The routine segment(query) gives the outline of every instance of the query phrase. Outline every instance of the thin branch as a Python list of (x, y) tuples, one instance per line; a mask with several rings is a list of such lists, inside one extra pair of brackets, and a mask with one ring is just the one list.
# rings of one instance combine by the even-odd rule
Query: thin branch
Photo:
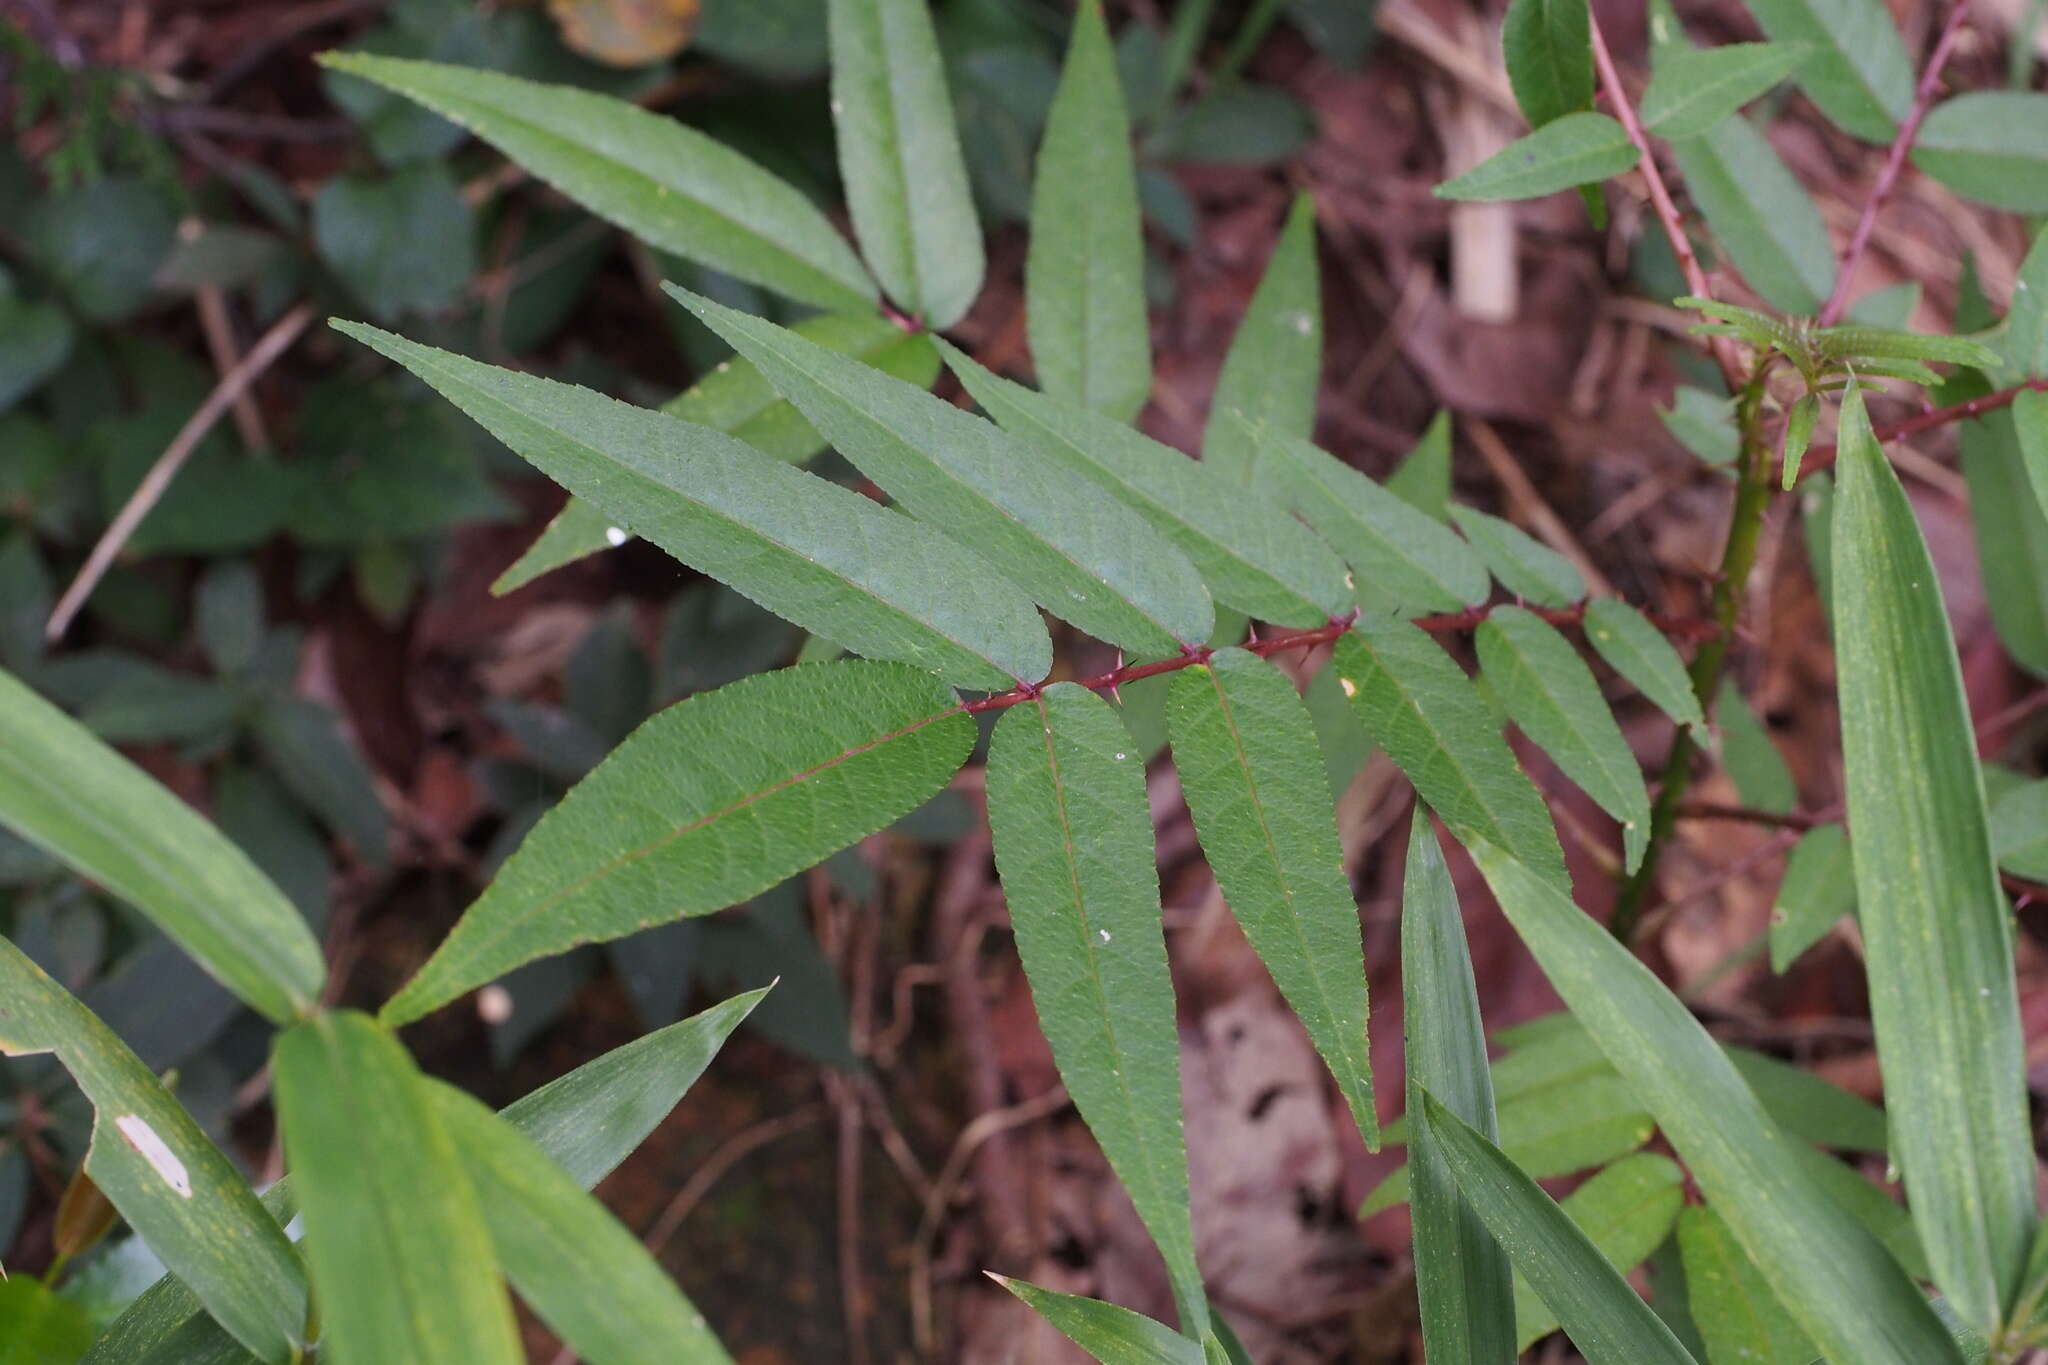
[(1934, 103), (1943, 69), (1956, 46), (1969, 11), (1969, 0), (1955, 0), (1917, 85), (1914, 101), (1906, 119), (1902, 122), (1840, 261), (1835, 288), (1818, 317), (1821, 326), (1837, 324), (1848, 308), (1856, 270), (1867, 247), (1881, 210), (1900, 177), (1923, 122)]
[(84, 566), (54, 608), (45, 628), (46, 639), (59, 640), (144, 518), (153, 509), (193, 450), (244, 392), (288, 349), (318, 313), (312, 302), (298, 304), (275, 322), (233, 369), (226, 373), (157, 459), (92, 550)]
[[(1928, 409), (1911, 417), (1894, 422), (1874, 425), (1874, 433), (1880, 444), (1978, 416), (2010, 406), (2020, 394), (2029, 390), (2048, 393), (2048, 378), (2037, 378), (2012, 387), (1943, 407)], [(1809, 447), (1800, 472), (1801, 479), (1834, 463), (1838, 453), (1837, 444), (1830, 442)]]

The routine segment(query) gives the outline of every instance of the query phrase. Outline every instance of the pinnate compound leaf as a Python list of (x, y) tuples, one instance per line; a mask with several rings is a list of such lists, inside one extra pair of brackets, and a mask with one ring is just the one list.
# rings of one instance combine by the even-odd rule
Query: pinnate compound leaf
[(930, 9), (924, 0), (831, 0), (829, 20), (832, 63), (831, 92), (840, 166), (855, 230), (866, 258), (892, 300), (936, 329), (948, 328), (967, 312), (980, 288), (985, 266), (981, 229), (974, 207)]
[(1017, 942), (1043, 1030), (1066, 1086), (1165, 1259), (1183, 1325), (1205, 1324), (1208, 1311), (1190, 1229), (1175, 1006), (1162, 933), (1152, 830), (1140, 758), (1127, 731), (1106, 701), (1076, 684), (1060, 683), (1007, 712), (995, 727), (987, 767), (987, 795), (995, 852)]
[(1374, 604), (1399, 612), (1457, 611), (1485, 600), (1491, 586), (1486, 566), (1477, 551), (1450, 529), (1342, 461), (1301, 439), (1268, 434), (1262, 445), (1275, 485), (1293, 508), (1343, 557), (1363, 593), (1369, 593)]
[(391, 89), (460, 124), (527, 170), (595, 213), (652, 245), (824, 309), (871, 305), (874, 286), (849, 246), (828, 220), (801, 192), (727, 146), (675, 120), (593, 92), (543, 84), (491, 71), (354, 52), (327, 54), (325, 65)]
[(1739, 1246), (1723, 1220), (1710, 1206), (1697, 1205), (1684, 1209), (1677, 1221), (1677, 1236), (1691, 1314), (1713, 1361), (1755, 1362), (1759, 1365), (1809, 1365), (1819, 1355), (1811, 1341), (1791, 1318), (1762, 1275)]
[[(1630, 1155), (1595, 1174), (1559, 1202), (1561, 1209), (1580, 1227), (1610, 1265), (1626, 1274), (1649, 1257), (1670, 1233), (1684, 1203), (1683, 1174), (1677, 1164), (1661, 1154), (1647, 1152)], [(1524, 1278), (1517, 1274), (1514, 1287), (1516, 1349), (1525, 1350), (1536, 1340), (1558, 1329), (1558, 1320)]]
[(426, 965), (383, 1010), (386, 1023), (406, 1023), (528, 961), (687, 916), (712, 913), (751, 897), (913, 810), (941, 788), (968, 757), (976, 731), (951, 692), (931, 676), (900, 664), (841, 659), (759, 674), (675, 704), (640, 727), (538, 823)]
[(1476, 645), (1484, 676), (1511, 719), (1622, 827), (1630, 872), (1640, 863), (1651, 821), (1649, 799), (1637, 763), (1585, 663), (1562, 635), (1540, 617), (1518, 606), (1497, 607), (1477, 631)]
[(1095, 481), (1144, 517), (1186, 554), (1218, 602), (1261, 620), (1304, 628), (1350, 609), (1343, 565), (1321, 541), (1257, 491), (1237, 486), (1211, 468), (1106, 415), (1048, 397), (996, 376), (942, 341), (946, 359), (970, 394), (1003, 428), (1038, 454)]
[(1819, 210), (1756, 125), (1738, 114), (1722, 120), (1700, 136), (1674, 144), (1674, 153), (1686, 184), (1720, 247), (1759, 295), (1786, 314), (1813, 314), (1833, 289), (1837, 267), (1832, 244)]
[(1323, 333), (1320, 277), (1316, 254), (1315, 205), (1306, 193), (1296, 197), (1259, 285), (1235, 333), (1217, 381), (1203, 435), (1202, 458), (1215, 471), (1242, 487), (1263, 486), (1258, 439), (1267, 432), (1307, 439), (1313, 428), (1322, 359)]
[[(1421, 1114), (1424, 1091), (1440, 1094), (1450, 1109), (1489, 1140), (1498, 1140), (1494, 1101), (1474, 976), (1461, 910), (1426, 808), (1418, 804), (1413, 814), (1403, 887), (1401, 941), (1407, 1096), (1410, 1114)], [(1511, 1270), (1506, 1253), (1462, 1196), (1426, 1121), (1415, 1126), (1411, 1155), (1415, 1271), (1425, 1349), (1435, 1365), (1491, 1365), (1512, 1358), (1515, 1322)]]
[(1660, 61), (1641, 102), (1640, 115), (1647, 131), (1672, 140), (1699, 136), (1778, 84), (1781, 80), (1810, 56), (1811, 48), (1799, 43), (1735, 43), (1704, 50), (1685, 48)]
[(326, 974), (321, 952), (299, 912), (236, 846), (182, 801), (4, 669), (0, 671), (0, 823), (138, 908), (244, 1001), (279, 1022), (312, 1007)]
[(1052, 650), (1030, 601), (948, 539), (844, 489), (774, 459), (734, 438), (571, 386), (493, 367), (356, 324), (336, 324), (343, 331), (413, 370), (537, 468), (632, 531), (786, 619), (858, 653), (914, 663), (964, 685), (996, 689), (1044, 675)]
[(295, 1195), (304, 1212), (308, 1258), (322, 1314), (321, 1357), (338, 1365), (385, 1365), (398, 1360), (424, 1365), (508, 1365), (525, 1359), (480, 1204), (459, 1150), (431, 1102), (428, 1084), (395, 1038), (362, 1013), (339, 1012), (317, 1015), (280, 1034), (273, 1055), (277, 1107)]
[(1690, 1354), (1574, 1221), (1497, 1147), (1424, 1091), (1421, 1110), (1459, 1191), (1552, 1312), (1591, 1365), (1696, 1365)]
[(1450, 511), (1455, 524), (1469, 539), (1495, 578), (1519, 598), (1545, 606), (1564, 607), (1585, 597), (1587, 588), (1579, 571), (1568, 559), (1502, 518), (1467, 507), (1455, 506)]
[(1592, 108), (1595, 82), (1587, 0), (1512, 0), (1503, 23), (1502, 38), (1507, 73), (1517, 103), (1532, 126), (1539, 128), (1569, 114)]
[(1491, 714), (1463, 672), (1425, 632), (1405, 622), (1367, 616), (1335, 643), (1332, 664), (1363, 725), (1461, 842), (1490, 841), (1511, 848), (1560, 888), (1569, 886), (1561, 849), (1540, 795), (1516, 763)]
[(1330, 1069), (1369, 1148), (1378, 1147), (1367, 1030), (1369, 1009), (1358, 912), (1343, 867), (1332, 801), (1309, 713), (1288, 677), (1257, 656), (1235, 648), (1217, 652), (1207, 666), (1183, 670), (1171, 685), (1167, 716), (1175, 761), (1203, 848), (1231, 911)]
[(1918, 168), (1963, 196), (1994, 207), (2022, 213), (2048, 213), (2048, 93), (2029, 91), (1980, 91), (1965, 94), (1937, 105), (1922, 125), (1912, 156)]
[(1967, 1324), (1989, 1332), (2016, 1290), (2034, 1225), (2033, 1170), (2008, 905), (1997, 879), (1983, 789), (1956, 650), (1931, 557), (1905, 493), (1872, 433), (1858, 391), (1849, 390), (1843, 407), (1833, 550), (1836, 636), (1847, 804), (1874, 1025), (1892, 1114), (1894, 1150), (1937, 1284)]
[(1608, 665), (1680, 725), (1704, 726), (1705, 720), (1686, 668), (1664, 635), (1634, 607), (1618, 599), (1600, 598), (1588, 603), (1584, 623), (1586, 637)]
[(1134, 650), (1164, 655), (1205, 639), (1213, 625), (1213, 606), (1192, 565), (1165, 537), (1122, 503), (1102, 498), (1099, 485), (1063, 466), (1040, 460), (998, 428), (937, 397), (817, 346), (787, 330), (668, 285), (669, 293), (748, 357), (845, 456), (891, 494), (904, 509), (975, 551), (1055, 614), (1106, 641)]
[(1799, 84), (1829, 120), (1868, 142), (1888, 143), (1911, 108), (1915, 82), (1913, 66), (1888, 7), (1880, 0), (1751, 0), (1750, 11), (1775, 44), (1805, 44), (1809, 54), (1796, 73)]
[(1583, 111), (1564, 115), (1512, 143), (1471, 170), (1434, 188), (1440, 198), (1468, 201), (1498, 201), (1537, 198), (1576, 186), (1595, 183), (1623, 173), (1635, 165), (1639, 155), (1622, 124), (1603, 114)]
[(249, 1351), (272, 1365), (294, 1358), (303, 1345), (308, 1286), (297, 1256), (239, 1173), (161, 1082), (108, 1027), (4, 938), (0, 942), (0, 1056), (53, 1052), (94, 1108), (95, 1118), (83, 1169), (172, 1272), (183, 1276), (206, 1307)]
[(993, 1275), (997, 1282), (1035, 1310), (1064, 1335), (1104, 1365), (1208, 1365), (1203, 1345), (1131, 1310), (1102, 1301), (1047, 1289), (1017, 1279)]
[(1951, 1339), (1904, 1271), (1870, 1232), (1809, 1181), (1797, 1163), (1801, 1144), (1788, 1137), (1766, 1112), (1735, 1066), (1687, 1009), (1639, 960), (1546, 879), (1495, 846), (1479, 845), (1472, 852), (1507, 916), (1565, 1002), (1652, 1115), (1707, 1200), (1719, 1210), (1743, 1248), (1784, 1296), (1789, 1310), (1830, 1358), (1879, 1365), (1954, 1365), (1958, 1358)]
[(1033, 181), (1026, 275), (1026, 312), (1031, 352), (1040, 385), (1049, 394), (1127, 421), (1143, 407), (1151, 386), (1151, 360), (1144, 280), (1144, 252), (1129, 121), (1099, 0), (1086, 0), (1078, 7), (1063, 76), (1049, 112)]

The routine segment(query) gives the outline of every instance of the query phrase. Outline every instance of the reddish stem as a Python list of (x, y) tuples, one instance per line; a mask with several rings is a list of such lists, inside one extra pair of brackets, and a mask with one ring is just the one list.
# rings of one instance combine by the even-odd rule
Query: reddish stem
[[(1929, 409), (1908, 418), (1874, 427), (1875, 437), (1882, 443), (1952, 423), (1969, 419), (2010, 406), (2020, 393), (2028, 391), (2048, 392), (2048, 379), (2033, 379), (2016, 386), (1947, 406)], [(1814, 472), (1827, 467), (1835, 461), (1838, 451), (1835, 442), (1810, 446), (1800, 472), (1802, 479)]]

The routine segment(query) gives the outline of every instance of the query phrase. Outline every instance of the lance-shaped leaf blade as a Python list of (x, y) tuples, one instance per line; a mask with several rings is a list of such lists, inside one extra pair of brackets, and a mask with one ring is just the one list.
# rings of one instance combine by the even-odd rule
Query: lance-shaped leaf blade
[(756, 675), (675, 704), (639, 728), (541, 820), (425, 966), (383, 1009), (386, 1023), (403, 1024), (532, 959), (683, 917), (711, 913), (753, 896), (906, 814), (938, 791), (967, 758), (977, 732), (952, 693), (935, 679), (905, 665), (841, 659)]
[(1790, 1317), (1767, 1282), (1740, 1247), (1722, 1219), (1709, 1205), (1694, 1205), (1678, 1215), (1677, 1234), (1690, 1312), (1713, 1361), (1755, 1361), (1763, 1365), (1809, 1365), (1818, 1354), (1810, 1339)]
[(1564, 115), (1512, 143), (1467, 172), (1435, 187), (1434, 193), (1441, 198), (1463, 201), (1500, 201), (1536, 198), (1584, 184), (1592, 184), (1623, 173), (1635, 165), (1639, 154), (1622, 125), (1606, 115), (1584, 111)]
[(1843, 405), (1833, 548), (1836, 634), (1847, 804), (1873, 1019), (1892, 1114), (1894, 1151), (1937, 1283), (1966, 1323), (1986, 1332), (1996, 1327), (2017, 1286), (2035, 1222), (2033, 1168), (2009, 915), (1994, 863), (1983, 787), (1958, 660), (1934, 567), (1907, 498), (1870, 429), (1860, 395), (1852, 388)]
[[(1644, 1152), (1628, 1156), (1592, 1176), (1559, 1203), (1561, 1208), (1585, 1233), (1606, 1260), (1624, 1275), (1648, 1258), (1669, 1235), (1684, 1203), (1683, 1174), (1677, 1164), (1661, 1154)], [(1559, 1321), (1519, 1273), (1514, 1284), (1516, 1350), (1525, 1350), (1537, 1339), (1558, 1329)]]
[(1322, 359), (1323, 327), (1320, 280), (1316, 254), (1315, 205), (1307, 194), (1298, 195), (1277, 240), (1260, 283), (1234, 335), (1213, 394), (1202, 443), (1202, 460), (1234, 483), (1248, 487), (1262, 486), (1258, 440), (1264, 432), (1307, 438), (1312, 434)]
[(1253, 654), (1234, 648), (1216, 652), (1208, 665), (1182, 671), (1170, 688), (1167, 717), (1176, 766), (1205, 853), (1231, 911), (1329, 1067), (1369, 1148), (1378, 1147), (1367, 1030), (1369, 1009), (1358, 912), (1343, 867), (1333, 805), (1309, 713), (1286, 675)]
[(1687, 670), (1667, 639), (1638, 609), (1616, 598), (1598, 598), (1588, 603), (1584, 623), (1586, 637), (1607, 664), (1680, 725), (1704, 726), (1705, 720)]
[(1209, 1359), (1200, 1343), (1134, 1311), (1102, 1301), (1046, 1289), (1015, 1278), (992, 1276), (996, 1281), (1039, 1313), (1044, 1319), (1097, 1360), (1117, 1365), (1204, 1365)]
[(1810, 53), (1796, 73), (1800, 85), (1832, 122), (1866, 141), (1889, 142), (1911, 107), (1915, 81), (1912, 63), (1887, 6), (1880, 0), (1752, 0), (1750, 11), (1773, 42), (1806, 44)]
[(1029, 600), (948, 539), (852, 492), (782, 463), (733, 438), (579, 388), (492, 367), (357, 324), (338, 324), (341, 330), (413, 370), (536, 467), (631, 530), (787, 619), (854, 652), (918, 664), (963, 685), (996, 688), (1042, 676), (1051, 663), (1050, 643)]
[(1075, 684), (1060, 683), (1002, 716), (990, 745), (986, 786), (996, 859), (1038, 1017), (1068, 1090), (1164, 1256), (1184, 1327), (1207, 1323), (1207, 1308), (1190, 1229), (1174, 999), (1162, 935), (1152, 831), (1140, 760), (1132, 740), (1107, 702)]
[(1062, 78), (1048, 114), (1032, 186), (1030, 236), (1025, 270), (1027, 331), (1038, 380), (1045, 392), (1127, 421), (1143, 407), (1151, 386), (1151, 361), (1144, 281), (1144, 251), (1128, 114), (1099, 0), (1086, 0), (1078, 7)]
[(1827, 824), (1806, 831), (1788, 856), (1786, 870), (1773, 905), (1769, 937), (1772, 971), (1782, 973), (1855, 907), (1855, 882), (1848, 841), (1840, 824)]
[(824, 309), (871, 306), (874, 286), (854, 253), (832, 224), (801, 192), (729, 147), (673, 119), (594, 92), (539, 83), (491, 71), (361, 53), (330, 53), (322, 59), (330, 68), (380, 84), (458, 123), (561, 192), (652, 245)]
[(313, 1016), (278, 1037), (273, 1056), (277, 1105), (294, 1192), (304, 1212), (308, 1257), (322, 1312), (321, 1357), (338, 1365), (383, 1365), (399, 1360), (425, 1365), (509, 1365), (524, 1358), (479, 1202), (460, 1152), (429, 1100), (427, 1083), (397, 1040), (365, 1015), (343, 1012)]
[(2044, 517), (2048, 517), (2048, 393), (2030, 389), (2022, 392), (2014, 400), (2011, 416), (2026, 477)]
[(2020, 213), (2048, 213), (2048, 94), (2026, 90), (1969, 92), (1938, 104), (1923, 124), (1911, 155), (1919, 168), (1948, 187), (1981, 203)]
[[(1418, 805), (1413, 814), (1403, 887), (1401, 941), (1408, 1111), (1419, 1114), (1425, 1090), (1441, 1095), (1448, 1108), (1490, 1140), (1497, 1138), (1495, 1108), (1475, 981), (1460, 906), (1425, 806)], [(1495, 1365), (1514, 1357), (1515, 1316), (1511, 1269), (1506, 1253), (1461, 1194), (1426, 1121), (1415, 1127), (1411, 1151), (1415, 1276), (1426, 1352), (1436, 1365)]]
[(843, 454), (891, 494), (907, 511), (971, 548), (1053, 612), (1101, 639), (1141, 653), (1172, 654), (1184, 643), (1200, 643), (1213, 627), (1213, 604), (1192, 565), (1164, 536), (1122, 503), (1101, 498), (1098, 485), (1065, 467), (1039, 460), (997, 427), (930, 394), (827, 351), (771, 323), (736, 312), (670, 285), (670, 293), (753, 361)]
[(1749, 119), (1736, 114), (1719, 122), (1702, 135), (1674, 144), (1674, 153), (1686, 183), (1720, 246), (1759, 295), (1788, 314), (1811, 314), (1832, 291), (1837, 267), (1831, 242), (1817, 207), (1761, 132)]
[(1590, 38), (1590, 18), (1587, 0), (1512, 0), (1503, 23), (1502, 40), (1506, 69), (1515, 100), (1532, 127), (1540, 127), (1572, 113), (1592, 108), (1596, 80)]
[(857, 237), (868, 262), (893, 300), (937, 329), (949, 327), (966, 313), (980, 288), (985, 266), (980, 225), (975, 212), (930, 9), (922, 0), (832, 0), (829, 16), (832, 102), (840, 168)]
[(1658, 62), (1639, 111), (1647, 131), (1675, 140), (1699, 136), (1772, 88), (1811, 55), (1811, 49), (1799, 43), (1732, 43), (1709, 49), (1681, 49)]
[(326, 975), (322, 955), (302, 916), (280, 890), (223, 834), (161, 785), (5, 670), (0, 670), (0, 823), (141, 910), (230, 990), (274, 1020), (284, 1021), (311, 1007)]
[(1505, 519), (1467, 507), (1453, 506), (1450, 516), (1476, 549), (1495, 578), (1520, 599), (1559, 608), (1578, 601), (1587, 594), (1583, 577), (1570, 560)]

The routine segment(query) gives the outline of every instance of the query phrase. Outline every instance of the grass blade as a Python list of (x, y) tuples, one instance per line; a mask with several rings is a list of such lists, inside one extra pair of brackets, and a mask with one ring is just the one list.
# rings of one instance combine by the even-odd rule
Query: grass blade
[[(1661, 1154), (1644, 1152), (1627, 1156), (1594, 1175), (1559, 1202), (1561, 1209), (1583, 1230), (1609, 1264), (1626, 1274), (1645, 1261), (1668, 1237), (1684, 1203), (1683, 1173), (1677, 1164)], [(1516, 1350), (1525, 1350), (1538, 1339), (1558, 1329), (1559, 1321), (1519, 1273), (1514, 1284)]]
[(1104, 1365), (1206, 1365), (1203, 1345), (1131, 1310), (1102, 1301), (1046, 1289), (1018, 1279), (992, 1275), (997, 1282), (1033, 1308), (1064, 1335)]

